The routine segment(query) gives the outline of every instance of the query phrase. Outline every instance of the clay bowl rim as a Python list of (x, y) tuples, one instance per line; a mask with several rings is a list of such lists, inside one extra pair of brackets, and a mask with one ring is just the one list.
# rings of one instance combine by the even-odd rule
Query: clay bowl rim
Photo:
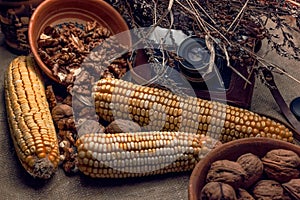
[[(89, 20), (96, 20), (100, 24), (106, 27), (111, 31), (113, 35), (124, 32), (126, 34), (121, 34), (121, 38), (126, 37), (126, 45), (131, 45), (131, 37), (129, 32), (129, 28), (126, 22), (119, 12), (113, 7), (108, 3), (103, 0), (92, 0), (84, 1), (80, 2), (76, 0), (67, 0), (63, 1), (59, 0), (46, 0), (39, 4), (33, 13), (30, 19), (28, 29), (28, 39), (31, 53), (35, 59), (37, 64), (42, 71), (51, 79), (61, 85), (61, 82), (44, 63), (40, 57), (38, 53), (38, 49), (37, 40), (40, 35), (46, 26), (59, 24), (68, 21), (83, 23)], [(78, 5), (83, 3), (91, 6), (91, 10), (84, 9), (84, 8)], [(111, 20), (111, 21), (106, 21), (102, 18), (100, 18), (104, 16)], [(66, 4), (71, 5), (70, 7), (66, 7)], [(112, 20), (114, 23), (114, 27), (112, 27)], [(39, 20), (40, 17), (43, 20)]]
[(209, 154), (202, 159), (198, 162), (193, 170), (189, 179), (188, 194), (188, 200), (198, 200), (200, 192), (203, 187), (205, 183), (205, 178), (212, 162), (222, 159), (235, 160), (241, 155), (245, 153), (253, 153), (260, 157), (264, 155), (268, 150), (281, 148), (284, 149), (291, 150), (295, 152), (300, 156), (300, 146), (295, 144), (276, 139), (269, 138), (263, 137), (257, 138), (245, 138), (232, 141), (223, 144), (210, 151)]

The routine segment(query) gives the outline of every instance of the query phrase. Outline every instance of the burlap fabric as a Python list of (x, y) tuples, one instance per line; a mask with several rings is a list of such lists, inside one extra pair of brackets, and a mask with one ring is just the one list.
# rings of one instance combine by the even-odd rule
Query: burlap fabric
[[(24, 171), (16, 157), (8, 130), (3, 93), (3, 85), (4, 71), (13, 58), (17, 56), (7, 51), (4, 46), (3, 41), (3, 37), (1, 34), (0, 41), (0, 64), (1, 68), (0, 79), (0, 91), (1, 95), (0, 106), (0, 168), (0, 200), (22, 200), (37, 199), (50, 200), (57, 199), (62, 200), (66, 199), (71, 200), (83, 200), (87, 199), (92, 200), (122, 200), (127, 200), (131, 199), (138, 200), (160, 199), (165, 200), (174, 199), (179, 200), (188, 198), (188, 184), (190, 173), (172, 174), (160, 176), (120, 180), (111, 180), (103, 179), (99, 180), (91, 179), (81, 175), (71, 176), (66, 176), (60, 168), (53, 178), (47, 181), (41, 181), (33, 179)], [(257, 80), (251, 109), (254, 111), (272, 116), (284, 121), (277, 105), (267, 88)], [(300, 95), (300, 85), (285, 76), (281, 75), (275, 74), (276, 81), (281, 92), (288, 103), (294, 98)], [(284, 67), (288, 72), (300, 80), (300, 63), (280, 58), (273, 53), (267, 56), (278, 64)]]

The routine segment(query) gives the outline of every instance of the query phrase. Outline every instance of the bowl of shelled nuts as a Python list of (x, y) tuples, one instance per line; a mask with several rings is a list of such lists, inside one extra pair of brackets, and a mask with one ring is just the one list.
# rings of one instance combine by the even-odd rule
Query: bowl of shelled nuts
[(211, 199), (209, 200), (222, 199), (300, 199), (300, 146), (279, 140), (268, 138), (246, 138), (229, 142), (221, 145), (212, 151), (196, 165), (191, 175), (189, 185), (189, 199), (194, 200)]
[(100, 46), (105, 41), (114, 36), (121, 34), (121, 40), (113, 42), (120, 48), (128, 48), (131, 43), (131, 38), (129, 33), (127, 24), (119, 12), (114, 9), (110, 4), (102, 0), (89, 0), (85, 1), (71, 0), (44, 0), (36, 9), (32, 15), (29, 24), (28, 36), (31, 51), (37, 63), (46, 75), (55, 81), (64, 85), (73, 84), (75, 75), (79, 73), (81, 66), (85, 59), (92, 51)]

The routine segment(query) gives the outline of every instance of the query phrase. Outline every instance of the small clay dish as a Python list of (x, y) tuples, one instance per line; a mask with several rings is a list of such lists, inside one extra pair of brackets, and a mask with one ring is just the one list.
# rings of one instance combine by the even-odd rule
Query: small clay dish
[(240, 139), (229, 142), (221, 145), (217, 147), (213, 150), (205, 157), (199, 162), (197, 164), (192, 172), (189, 182), (188, 195), (189, 200), (196, 200), (200, 199), (200, 193), (205, 184), (206, 177), (211, 165), (214, 161), (225, 159), (233, 161), (236, 161), (237, 158), (243, 154), (248, 153), (252, 153), (257, 156), (261, 158), (269, 151), (273, 149), (285, 149), (293, 151), (300, 156), (300, 146), (290, 143), (279, 140), (268, 138), (243, 138), (245, 139)]
[[(60, 82), (58, 78), (52, 74), (52, 72), (43, 62), (38, 53), (38, 40), (45, 27), (52, 25), (53, 26), (60, 24), (74, 22), (80, 24), (84, 24), (88, 21), (97, 21), (100, 25), (105, 27), (109, 29), (113, 35), (120, 33), (122, 33), (122, 41), (124, 45), (131, 45), (131, 38), (129, 33), (127, 24), (119, 12), (114, 9), (111, 5), (106, 2), (102, 0), (89, 0), (85, 1), (73, 0), (44, 0), (36, 9), (32, 15), (29, 23), (28, 36), (31, 51), (37, 63), (43, 72), (49, 77), (55, 81), (59, 83)], [(128, 33), (127, 35), (123, 34), (126, 30)]]

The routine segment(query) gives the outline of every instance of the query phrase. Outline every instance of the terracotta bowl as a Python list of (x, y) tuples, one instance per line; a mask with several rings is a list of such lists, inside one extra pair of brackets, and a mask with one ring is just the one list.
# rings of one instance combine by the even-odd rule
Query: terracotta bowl
[[(120, 14), (109, 4), (102, 0), (89, 0), (85, 1), (73, 0), (44, 0), (37, 8), (32, 15), (29, 24), (28, 37), (31, 51), (37, 63), (47, 76), (54, 80), (54, 81), (59, 82), (58, 78), (52, 74), (51, 70), (44, 64), (38, 53), (38, 46), (37, 42), (40, 35), (48, 25), (54, 25), (71, 22), (77, 22), (80, 24), (85, 24), (86, 21), (97, 21), (101, 25), (109, 29), (113, 35), (124, 32), (129, 30), (127, 24)], [(122, 42), (126, 45), (131, 45), (131, 38), (129, 32), (122, 35)], [(126, 38), (124, 38), (126, 34)]]
[(211, 164), (215, 161), (223, 159), (226, 159), (234, 161), (243, 154), (248, 153), (253, 153), (259, 157), (263, 157), (269, 150), (276, 149), (280, 148), (295, 151), (300, 157), (300, 146), (290, 143), (279, 140), (272, 139), (266, 138), (244, 138), (246, 139), (241, 139), (233, 141), (223, 144), (210, 152), (208, 155), (197, 164), (192, 173), (190, 178), (188, 192), (189, 200), (198, 200), (200, 196), (200, 193), (205, 184), (205, 179)]

